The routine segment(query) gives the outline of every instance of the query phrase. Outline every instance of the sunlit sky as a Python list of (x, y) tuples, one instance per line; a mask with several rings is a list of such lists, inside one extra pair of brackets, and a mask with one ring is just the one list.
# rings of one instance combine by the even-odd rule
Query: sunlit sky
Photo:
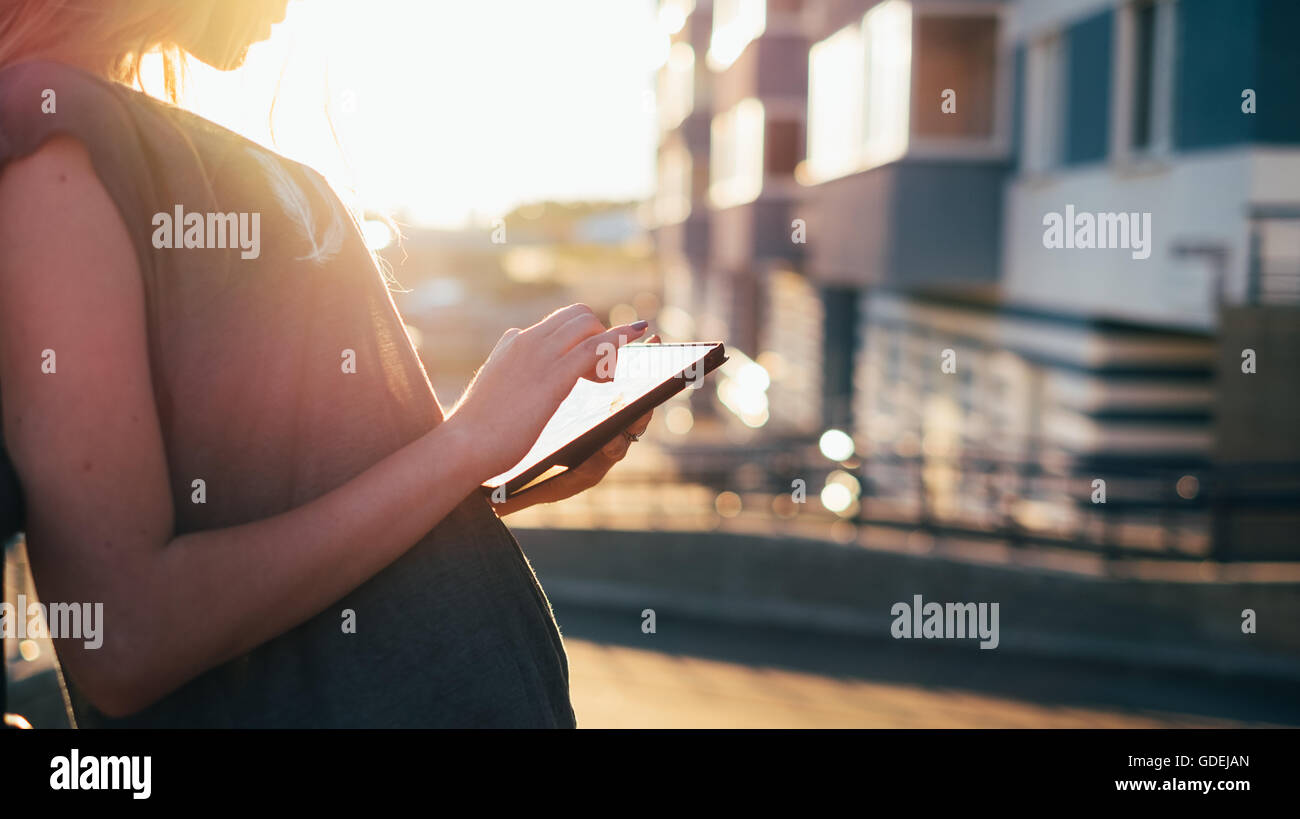
[[(655, 130), (653, 71), (666, 59), (668, 42), (652, 0), (294, 0), (271, 40), (254, 46), (243, 68), (224, 74), (199, 65), (191, 69), (185, 106), (322, 172), (353, 204), (389, 212), (409, 223), (453, 227), (484, 222), (524, 202), (548, 199), (644, 199), (653, 189)], [(331, 133), (327, 109), (339, 140)]]

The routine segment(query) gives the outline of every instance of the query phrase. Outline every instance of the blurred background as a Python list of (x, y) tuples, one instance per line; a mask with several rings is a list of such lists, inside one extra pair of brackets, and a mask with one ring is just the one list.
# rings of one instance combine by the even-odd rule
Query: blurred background
[[(291, 4), (288, 19), (231, 75), (193, 67), (185, 105), (321, 171), (363, 217), (367, 241), (397, 281), (395, 297), (444, 407), (451, 405), (505, 328), (530, 324), (557, 307), (582, 300), (612, 324), (644, 318), (667, 340), (724, 340), (732, 359), (702, 387), (658, 409), (648, 435), (596, 490), (509, 518), (550, 596), (569, 649), (575, 707), (581, 726), (1008, 727), (1300, 724), (1300, 237), (1300, 6), (1290, 0), (483, 0), (312, 0)], [(893, 640), (890, 607), (919, 593), (926, 601), (999, 603), (1001, 644), (987, 652), (969, 640)], [(1046, 215), (1073, 212), (1150, 214), (1149, 257), (1123, 249), (1050, 249), (1044, 239)], [(7, 641), (12, 706), (40, 725), (63, 719), (47, 643)], [(22, 550), (12, 549), (7, 600), (24, 586)]]

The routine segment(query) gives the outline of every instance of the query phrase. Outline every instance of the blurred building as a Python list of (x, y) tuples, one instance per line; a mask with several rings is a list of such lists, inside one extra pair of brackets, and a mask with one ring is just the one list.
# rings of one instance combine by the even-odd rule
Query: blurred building
[[(1169, 552), (1237, 557), (1293, 556), (1300, 440), (1294, 418), (1300, 407), (1300, 97), (1300, 52), (1288, 45), (1300, 5), (1286, 0), (808, 0), (802, 3), (735, 0), (695, 5), (669, 2), (685, 21), (676, 43), (698, 48), (710, 28), (708, 65), (691, 64), (695, 112), (664, 133), (660, 159), (686, 141), (695, 167), (709, 156), (708, 186), (696, 179), (684, 220), (661, 219), (658, 240), (678, 284), (668, 296), (769, 369), (772, 432), (849, 429), (859, 449), (865, 517)], [(711, 140), (687, 137), (703, 99), (711, 101)], [(787, 162), (786, 145), (803, 145), (796, 163)], [(806, 114), (787, 111), (803, 94)], [(668, 83), (660, 105), (675, 106)]]
[(712, 0), (663, 0), (659, 13), (665, 27), (674, 28), (668, 60), (659, 73), (657, 93), (660, 139), (657, 160), (657, 191), (652, 210), (657, 251), (664, 274), (664, 303), (679, 311), (678, 329), (683, 337), (691, 337), (697, 329), (688, 322), (703, 314), (702, 305), (706, 293), (710, 219), (708, 206), (710, 130), (712, 115), (712, 85), (704, 61), (712, 31)]
[(674, 317), (690, 316), (694, 321), (677, 332), (671, 320), (665, 328), (672, 334), (726, 339), (730, 349), (754, 356), (764, 349), (772, 354), (789, 345), (813, 365), (791, 373), (799, 384), (772, 393), (773, 403), (752, 414), (775, 430), (787, 425), (810, 433), (821, 424), (816, 407), (804, 402), (820, 393), (820, 305), (816, 291), (798, 273), (803, 245), (792, 237), (802, 191), (794, 176), (804, 154), (808, 60), (800, 0), (663, 0), (660, 17), (675, 30), (669, 58), (661, 74), (659, 101), (662, 128), (659, 153), (660, 185), (656, 208), (656, 238), (665, 273), (665, 299)]

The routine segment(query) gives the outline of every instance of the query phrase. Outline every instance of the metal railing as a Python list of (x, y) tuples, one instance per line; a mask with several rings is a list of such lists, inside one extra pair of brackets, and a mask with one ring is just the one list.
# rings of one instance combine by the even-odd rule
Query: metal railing
[[(611, 473), (606, 489), (627, 498), (632, 491), (653, 507), (652, 517), (688, 517), (713, 511), (680, 509), (682, 495), (669, 493), (671, 486), (707, 487), (698, 497), (710, 499), (727, 492), (775, 501), (790, 497), (794, 479), (804, 480), (807, 502), (797, 514), (844, 520), (854, 525), (900, 527), (932, 534), (992, 538), (1020, 548), (1053, 547), (1083, 550), (1113, 558), (1240, 559), (1242, 552), (1226, 535), (1222, 521), (1239, 514), (1293, 515), (1300, 526), (1300, 461), (1227, 465), (1192, 461), (1162, 464), (1141, 458), (1014, 458), (985, 454), (953, 456), (877, 456), (838, 465), (823, 458), (812, 443), (793, 447), (788, 443), (758, 447), (697, 449), (685, 448), (672, 453), (673, 470), (648, 472), (624, 465)], [(852, 508), (838, 515), (822, 507), (818, 496), (832, 472), (848, 472), (860, 485)], [(1299, 538), (1293, 552), (1281, 559), (1300, 560)], [(617, 518), (628, 507), (615, 505), (608, 511)]]
[(1251, 305), (1270, 306), (1300, 306), (1300, 258), (1282, 257), (1270, 252), (1269, 230), (1285, 230), (1300, 233), (1300, 207), (1255, 208), (1250, 215), (1250, 251), (1248, 263), (1247, 303)]

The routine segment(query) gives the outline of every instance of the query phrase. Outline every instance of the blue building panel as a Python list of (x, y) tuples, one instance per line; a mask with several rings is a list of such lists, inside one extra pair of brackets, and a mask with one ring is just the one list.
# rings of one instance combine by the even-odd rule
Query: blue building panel
[(970, 284), (994, 282), (998, 277), (1002, 211), (1002, 188), (1010, 166), (1002, 162), (930, 162), (901, 162), (889, 209), (892, 225), (888, 267), (890, 283), (905, 285), (939, 282)]
[(1260, 47), (1257, 73), (1259, 78), (1255, 89), (1257, 93), (1257, 112), (1254, 116), (1254, 137), (1257, 142), (1291, 144), (1300, 143), (1300, 97), (1296, 87), (1300, 79), (1300, 49), (1297, 45), (1297, 37), (1300, 32), (1300, 4), (1293, 0), (1262, 0), (1259, 10), (1260, 26), (1257, 36)]
[(1176, 25), (1176, 56), (1174, 114), (1174, 144), (1177, 149), (1191, 150), (1237, 144), (1250, 140), (1254, 123), (1251, 115), (1242, 113), (1242, 90), (1249, 88), (1258, 90), (1262, 80), (1257, 59), (1258, 7), (1256, 0), (1184, 0), (1179, 4)]
[(1065, 86), (1066, 100), (1064, 123), (1063, 162), (1068, 166), (1105, 160), (1108, 151), (1110, 115), (1110, 92), (1113, 57), (1113, 10), (1107, 10), (1072, 24), (1065, 32)]
[[(1184, 151), (1249, 143), (1300, 144), (1300, 97), (1294, 90), (1300, 75), (1300, 51), (1294, 42), (1300, 26), (1300, 3), (1290, 0), (1182, 0), (1178, 6), (1174, 145)], [(1255, 91), (1255, 113), (1243, 112), (1243, 93), (1247, 88)]]

